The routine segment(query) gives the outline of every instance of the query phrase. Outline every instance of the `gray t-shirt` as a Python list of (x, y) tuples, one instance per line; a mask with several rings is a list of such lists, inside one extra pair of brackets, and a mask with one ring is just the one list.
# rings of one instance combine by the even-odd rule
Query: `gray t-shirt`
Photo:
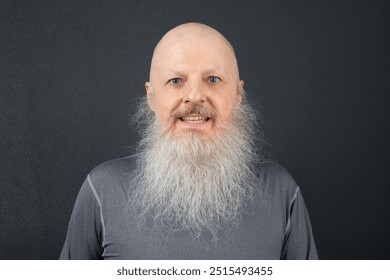
[(128, 202), (128, 196), (130, 185), (130, 177), (136, 165), (136, 155), (124, 158), (105, 162), (94, 169), (87, 177), (78, 195), (72, 214), (65, 243), (59, 259), (249, 259), (318, 259), (311, 228), (309, 217), (299, 188), (286, 170), (275, 163), (265, 163), (259, 166), (263, 185), (262, 196), (256, 197), (243, 214), (239, 226), (228, 232), (219, 236), (216, 241), (206, 234), (195, 239), (187, 230), (175, 231), (154, 226), (152, 222), (147, 220), (143, 223), (139, 223), (129, 211)]

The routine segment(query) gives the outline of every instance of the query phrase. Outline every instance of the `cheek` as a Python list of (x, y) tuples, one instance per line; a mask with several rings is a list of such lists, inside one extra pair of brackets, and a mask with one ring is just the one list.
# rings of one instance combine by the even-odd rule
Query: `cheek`
[(166, 99), (158, 98), (156, 104), (156, 116), (158, 120), (162, 123), (164, 123), (168, 121), (174, 108), (174, 104), (171, 99)]
[(217, 111), (220, 117), (219, 118), (223, 121), (229, 121), (232, 119), (233, 109), (237, 102), (238, 103), (239, 102), (238, 98), (224, 98), (215, 102), (215, 106), (214, 107)]
[(232, 107), (228, 106), (225, 106), (222, 110), (221, 114), (222, 120), (227, 121), (231, 121), (232, 119)]

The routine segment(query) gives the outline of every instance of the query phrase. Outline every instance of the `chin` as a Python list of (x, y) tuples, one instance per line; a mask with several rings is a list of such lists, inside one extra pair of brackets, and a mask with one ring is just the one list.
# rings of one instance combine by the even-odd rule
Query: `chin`
[(209, 138), (213, 137), (215, 133), (212, 131), (207, 130), (203, 129), (187, 128), (183, 129), (177, 129), (174, 134), (176, 137), (187, 136), (200, 136), (209, 137)]

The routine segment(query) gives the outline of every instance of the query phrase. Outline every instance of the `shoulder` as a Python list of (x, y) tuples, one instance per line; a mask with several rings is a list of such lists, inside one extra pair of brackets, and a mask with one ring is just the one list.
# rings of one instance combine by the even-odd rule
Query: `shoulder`
[(291, 198), (295, 193), (299, 189), (295, 181), (288, 171), (285, 168), (274, 162), (265, 162), (260, 165), (260, 176), (263, 184), (264, 190), (266, 193), (270, 194), (274, 197), (282, 197), (285, 199)]
[(123, 192), (127, 193), (131, 177), (135, 169), (136, 164), (136, 160), (137, 154), (127, 157), (115, 159), (108, 161), (102, 163), (96, 167), (88, 174), (87, 179), (92, 188), (96, 191), (99, 196), (103, 195), (107, 192), (119, 191), (119, 192), (123, 193)]
[(102, 163), (95, 167), (88, 175), (92, 178), (98, 179), (102, 177), (106, 177), (112, 175), (116, 175), (125, 174), (133, 171), (135, 167), (135, 165), (137, 154), (131, 156), (110, 160)]

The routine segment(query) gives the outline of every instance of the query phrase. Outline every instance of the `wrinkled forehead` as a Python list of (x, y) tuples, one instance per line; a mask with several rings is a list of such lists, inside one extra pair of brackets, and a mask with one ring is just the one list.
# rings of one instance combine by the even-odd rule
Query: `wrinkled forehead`
[[(226, 38), (217, 31), (207, 26), (199, 25), (185, 25), (173, 29), (166, 34), (164, 36), (157, 45), (154, 51), (150, 71), (150, 81), (162, 70), (174, 66), (186, 66), (190, 68), (194, 65), (193, 62), (200, 61), (207, 61), (211, 67), (222, 67), (227, 71), (232, 71), (238, 78), (238, 68), (234, 50), (230, 43), (226, 39)], [(188, 65), (183, 64), (188, 63)]]

